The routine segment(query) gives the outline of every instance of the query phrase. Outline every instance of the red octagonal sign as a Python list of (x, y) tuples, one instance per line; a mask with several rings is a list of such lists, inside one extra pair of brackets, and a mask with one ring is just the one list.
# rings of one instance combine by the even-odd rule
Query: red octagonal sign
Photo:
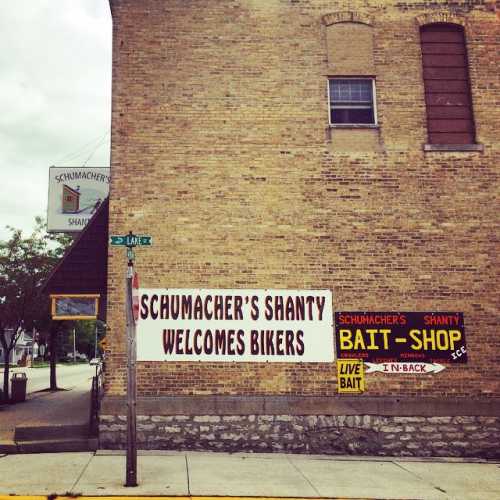
[(132, 306), (133, 316), (135, 323), (137, 323), (139, 315), (139, 281), (137, 272), (134, 272), (133, 278), (132, 281)]

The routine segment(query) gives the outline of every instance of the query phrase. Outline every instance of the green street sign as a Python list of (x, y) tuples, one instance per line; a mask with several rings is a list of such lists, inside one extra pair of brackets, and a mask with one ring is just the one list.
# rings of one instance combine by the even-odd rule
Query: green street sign
[(135, 237), (137, 242), (136, 245), (141, 246), (151, 246), (152, 244), (152, 236), (146, 235), (140, 235)]
[(152, 246), (152, 236), (146, 235), (135, 235), (130, 233), (126, 235), (110, 235), (110, 244), (114, 246), (125, 246), (129, 247), (142, 246)]
[(125, 240), (126, 236), (110, 236), (110, 241), (108, 242), (112, 245), (116, 246), (120, 246), (125, 245)]

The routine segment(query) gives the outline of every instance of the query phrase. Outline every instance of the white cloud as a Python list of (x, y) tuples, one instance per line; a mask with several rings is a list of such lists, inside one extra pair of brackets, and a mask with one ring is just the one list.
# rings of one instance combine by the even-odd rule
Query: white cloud
[[(93, 141), (92, 146), (98, 144), (95, 139), (108, 133), (110, 128), (111, 76), (111, 17), (107, 0), (2, 0), (0, 4), (0, 38), (2, 47), (0, 57), (0, 239), (8, 236), (5, 225), (18, 227), (30, 232), (35, 215), (44, 215), (46, 211), (48, 178), (48, 167)], [(109, 166), (109, 134), (105, 143), (95, 153), (88, 166)], [(81, 155), (64, 164), (66, 167), (82, 165), (92, 151), (90, 147), (83, 150)]]

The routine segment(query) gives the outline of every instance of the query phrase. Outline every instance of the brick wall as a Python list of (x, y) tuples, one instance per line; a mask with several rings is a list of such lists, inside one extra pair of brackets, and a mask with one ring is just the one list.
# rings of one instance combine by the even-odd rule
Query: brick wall
[[(452, 366), (435, 376), (368, 374), (367, 395), (378, 396), (491, 398), (499, 396), (500, 338), (498, 332), (498, 177), (500, 114), (500, 76), (498, 70), (498, 23), (491, 2), (323, 0), (112, 0), (114, 31), (110, 235), (133, 231), (153, 235), (154, 247), (136, 252), (142, 287), (332, 289), (335, 310), (464, 311), (469, 363)], [(417, 16), (438, 14), (443, 11), (462, 20), (465, 26), (477, 140), (485, 149), (471, 152), (424, 152), (426, 120)], [(198, 395), (263, 395), (336, 396), (335, 364), (149, 363), (138, 364), (138, 389), (141, 396)], [(374, 130), (333, 130), (328, 127), (326, 14), (348, 11), (372, 21), (379, 128)], [(125, 394), (124, 250), (109, 248), (108, 309), (107, 396)]]

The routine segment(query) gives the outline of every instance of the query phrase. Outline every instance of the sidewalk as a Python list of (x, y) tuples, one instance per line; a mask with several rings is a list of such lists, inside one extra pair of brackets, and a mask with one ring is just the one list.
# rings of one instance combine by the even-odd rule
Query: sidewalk
[(81, 382), (61, 383), (67, 389), (54, 392), (45, 391), (29, 393), (24, 403), (0, 405), (0, 454), (3, 448), (14, 446), (14, 431), (17, 426), (25, 425), (36, 426), (63, 425), (73, 425), (77, 424), (88, 425), (90, 408), (90, 393), (91, 381), (85, 376)]
[(366, 458), (272, 454), (237, 454), (182, 452), (138, 452), (138, 487), (125, 489), (125, 455), (121, 452), (95, 452), (25, 455), (9, 455), (0, 457), (0, 495), (46, 495), (50, 494), (100, 496), (118, 495), (139, 496), (226, 496), (332, 498), (422, 499), (494, 500), (500, 497), (500, 464), (489, 462), (466, 462), (459, 460), (425, 460), (390, 458)]

